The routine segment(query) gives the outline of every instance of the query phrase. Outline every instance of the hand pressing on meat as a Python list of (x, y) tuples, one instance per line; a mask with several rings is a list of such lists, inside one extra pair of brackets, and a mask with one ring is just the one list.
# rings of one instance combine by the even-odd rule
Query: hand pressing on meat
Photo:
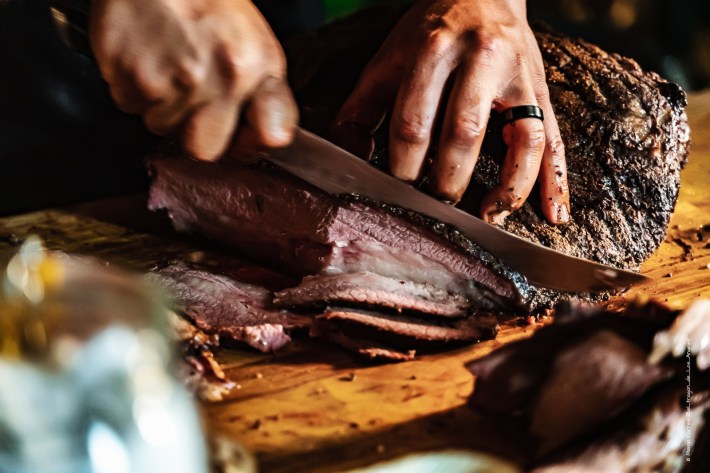
[[(419, 0), (407, 11), (363, 72), (356, 87), (339, 112), (334, 129), (334, 138), (359, 156), (370, 157), (374, 148), (373, 133), (382, 123), (386, 113), (391, 112), (389, 136), (390, 168), (392, 174), (402, 180), (414, 182), (422, 177), (424, 162), (431, 145), (439, 145), (431, 167), (431, 190), (442, 199), (457, 203), (468, 186), (480, 151), (491, 109), (499, 111), (522, 105), (537, 105), (543, 110), (544, 121), (534, 118), (521, 119), (503, 126), (503, 138), (508, 147), (498, 186), (483, 199), (481, 213), (486, 221), (499, 223), (528, 198), (537, 178), (539, 182), (543, 211), (550, 222), (560, 224), (569, 222), (569, 198), (564, 150), (555, 116), (550, 101), (542, 58), (534, 35), (527, 22), (525, 0)], [(439, 143), (432, 143), (432, 129), (437, 116), (443, 121)], [(444, 93), (448, 83), (452, 88), (447, 98)]]
[(234, 139), (238, 146), (253, 148), (285, 146), (291, 141), (298, 118), (296, 105), (285, 79), (286, 73), (284, 53), (268, 25), (250, 0), (94, 0), (91, 13), (90, 40), (103, 76), (109, 84), (112, 96), (120, 109), (131, 114), (141, 115), (150, 130), (161, 136), (180, 130), (186, 151), (203, 160), (212, 160), (222, 155)]

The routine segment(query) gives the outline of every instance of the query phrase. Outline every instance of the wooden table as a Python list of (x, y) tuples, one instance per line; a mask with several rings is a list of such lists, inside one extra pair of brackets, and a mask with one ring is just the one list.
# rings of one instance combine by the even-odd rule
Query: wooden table
[[(241, 385), (225, 402), (202, 406), (209, 429), (239, 440), (257, 455), (263, 472), (333, 471), (364, 465), (404, 453), (448, 447), (477, 448), (506, 453), (506, 435), (476, 418), (464, 405), (473, 388), (473, 379), (463, 366), (466, 361), (479, 357), (506, 343), (531, 335), (538, 326), (506, 327), (495, 341), (422, 357), (412, 362), (383, 365), (366, 365), (348, 353), (324, 342), (305, 340), (274, 356), (235, 350), (221, 351), (218, 357), (230, 377)], [(15, 241), (33, 233), (42, 236), (50, 247), (96, 256), (144, 271), (160, 257), (182, 257), (214, 246), (198, 238), (188, 238), (174, 234), (163, 217), (145, 212), (144, 197), (130, 196), (58, 210), (49, 210), (0, 219), (0, 249), (7, 250)], [(697, 297), (710, 297), (710, 102), (710, 91), (691, 96), (689, 110), (693, 143), (689, 166), (683, 171), (681, 193), (666, 241), (641, 270), (655, 280), (630, 292), (627, 296), (648, 295), (682, 308)]]

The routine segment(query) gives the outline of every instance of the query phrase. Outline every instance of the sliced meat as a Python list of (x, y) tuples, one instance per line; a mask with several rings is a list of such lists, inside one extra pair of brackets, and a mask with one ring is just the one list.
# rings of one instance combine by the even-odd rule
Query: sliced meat
[[(647, 352), (612, 331), (601, 330), (560, 353), (554, 360), (549, 377), (537, 394), (536, 404), (530, 422), (530, 431), (540, 441), (539, 450), (541, 454), (551, 451), (573, 438), (597, 428), (617, 416), (652, 387), (668, 376), (668, 370), (646, 362)], [(573, 394), (583, 392), (595, 401), (590, 403)]]
[(215, 163), (206, 163), (174, 156), (157, 155), (148, 160), (153, 177), (149, 205), (151, 209), (167, 209), (178, 230), (195, 230), (227, 243), (254, 257), (299, 274), (334, 274), (368, 272), (395, 279), (430, 285), (444, 291), (459, 294), (469, 299), (471, 305), (486, 310), (498, 307), (515, 308), (530, 301), (532, 291), (521, 276), (511, 271), (490, 255), (441, 224), (407, 212), (354, 199), (338, 199), (269, 166), (248, 167), (226, 160)]
[[(187, 158), (174, 148), (166, 148), (147, 159), (153, 179), (149, 208), (167, 210), (177, 230), (200, 232), (240, 250), (243, 254), (303, 278), (302, 283), (278, 287), (277, 303), (283, 307), (367, 306), (374, 311), (332, 310), (319, 317), (319, 324), (339, 325), (350, 340), (371, 340), (404, 353), (423, 344), (476, 341), (493, 333), (477, 326), (479, 314), (539, 311), (552, 306), (561, 295), (535, 287), (452, 228), (418, 214), (355, 196), (332, 196), (263, 162), (249, 167), (227, 159), (208, 164)], [(559, 226), (547, 225), (534, 196), (505, 222), (506, 230), (561, 251), (624, 268), (637, 268), (661, 243), (679, 190), (679, 171), (687, 159), (689, 135), (684, 109), (686, 102), (684, 91), (655, 74), (643, 71), (632, 60), (604, 52), (589, 43), (540, 29), (535, 33), (543, 54), (552, 98), (566, 149), (571, 197), (571, 224)], [(340, 21), (286, 45), (292, 67), (289, 73), (301, 108), (304, 126), (324, 136), (361, 70), (396, 17), (392, 11), (378, 10)], [(523, 408), (549, 374), (559, 351), (588, 340), (585, 322), (560, 331), (569, 335), (560, 343), (555, 329), (536, 340), (546, 340), (532, 359), (506, 350), (497, 360), (517, 374), (509, 379), (483, 363), (475, 369), (491, 371), (494, 381), (481, 381), (509, 389), (501, 400), (497, 390), (477, 389), (482, 405), (505, 412), (505, 406)], [(288, 316), (269, 307), (248, 305), (238, 296), (222, 310), (216, 307), (217, 296), (187, 290), (194, 280), (175, 288), (206, 308), (210, 316), (192, 314), (196, 321), (266, 350), (282, 345), (288, 337), (279, 318)], [(459, 207), (477, 213), (482, 196), (496, 184), (505, 150), (498, 122), (493, 118), (470, 186)], [(612, 322), (606, 315), (602, 324), (615, 335), (636, 344), (660, 326), (641, 322)], [(373, 165), (387, 168), (387, 123), (379, 129)], [(624, 363), (635, 357), (618, 343), (615, 352)], [(476, 314), (469, 320), (443, 320), (465, 312)], [(419, 316), (392, 315), (398, 310), (415, 313)], [(500, 402), (490, 404), (485, 395)]]
[(148, 279), (169, 291), (172, 295), (179, 311), (183, 313), (202, 330), (209, 334), (218, 334), (224, 342), (229, 339), (245, 343), (262, 352), (276, 351), (291, 341), (286, 329), (306, 324), (307, 320), (284, 311), (271, 308), (271, 292), (262, 287), (239, 282), (225, 276), (199, 269), (177, 262), (156, 270), (148, 275)]
[(172, 312), (168, 312), (168, 322), (172, 336), (180, 348), (183, 362), (178, 364), (178, 376), (183, 379), (188, 389), (203, 401), (220, 401), (236, 387), (236, 383), (228, 379), (214, 357), (213, 350), (219, 346), (219, 337), (215, 335), (207, 335), (186, 319)]
[(618, 421), (614, 427), (588, 443), (577, 445), (551, 459), (544, 461), (543, 465), (532, 469), (532, 473), (591, 473), (626, 472), (649, 473), (662, 472), (666, 473), (707, 470), (693, 470), (695, 464), (706, 463), (707, 452), (695, 447), (688, 450), (688, 442), (696, 438), (703, 427), (707, 428), (707, 421), (703, 416), (710, 408), (710, 400), (707, 396), (693, 398), (690, 409), (686, 409), (677, 400), (685, 397), (685, 389), (666, 389), (651, 399), (648, 406), (631, 413)]
[[(600, 472), (605, 471), (679, 471), (689, 454), (683, 448), (692, 442), (704, 424), (703, 416), (710, 407), (710, 375), (702, 359), (705, 347), (701, 341), (710, 337), (710, 325), (703, 319), (710, 316), (704, 303), (697, 304), (681, 315), (655, 302), (633, 304), (621, 313), (607, 311), (591, 305), (570, 305), (561, 308), (561, 316), (551, 325), (540, 329), (531, 338), (509, 345), (467, 365), (476, 377), (470, 404), (475, 410), (500, 422), (511, 422), (525, 432), (525, 444), (530, 447), (529, 463), (543, 472), (572, 471)], [(687, 341), (688, 330), (696, 330), (687, 351), (670, 349), (678, 336)], [(692, 429), (685, 427), (688, 419), (694, 423)]]
[(497, 320), (492, 316), (479, 315), (475, 317), (469, 317), (457, 320), (434, 319), (376, 312), (359, 309), (343, 308), (329, 308), (322, 314), (316, 317), (316, 321), (326, 321), (339, 324), (344, 332), (352, 336), (356, 334), (364, 339), (377, 341), (398, 348), (412, 348), (454, 342), (474, 342), (494, 338), (497, 332)]
[(431, 285), (402, 280), (398, 280), (368, 272), (369, 273), (354, 273), (329, 276), (307, 276), (297, 287), (285, 289), (274, 294), (274, 305), (282, 307), (308, 307), (330, 305), (359, 304), (419, 312), (432, 315), (447, 317), (463, 317), (470, 307), (470, 303), (464, 296), (449, 293)]
[(353, 337), (343, 332), (338, 323), (330, 322), (326, 320), (318, 319), (312, 324), (309, 333), (313, 337), (331, 341), (353, 352), (372, 360), (399, 361), (409, 361), (415, 358), (416, 350), (401, 351), (382, 343), (371, 340), (367, 340), (360, 337)]

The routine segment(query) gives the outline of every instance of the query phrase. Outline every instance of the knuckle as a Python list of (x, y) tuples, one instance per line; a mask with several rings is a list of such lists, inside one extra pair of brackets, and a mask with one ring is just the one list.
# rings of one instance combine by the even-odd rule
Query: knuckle
[(539, 91), (546, 96), (548, 95), (547, 78), (544, 68), (542, 69), (536, 68), (532, 75), (535, 88)]
[(455, 121), (449, 132), (448, 140), (454, 145), (464, 147), (472, 147), (481, 137), (485, 128), (481, 123), (480, 118), (475, 116), (473, 117), (461, 117)]
[(500, 53), (503, 46), (501, 38), (497, 35), (489, 32), (479, 32), (477, 35), (477, 41), (478, 47), (483, 54), (489, 56), (494, 56)]
[(268, 65), (263, 57), (255, 51), (239, 51), (230, 54), (226, 62), (226, 66), (223, 75), (227, 95), (234, 97), (242, 94), (249, 90), (255, 89), (258, 84), (259, 79), (263, 78), (268, 71)]
[(544, 150), (546, 142), (546, 136), (543, 128), (542, 127), (529, 130), (524, 138), (524, 144), (526, 148), (530, 151), (535, 153), (542, 154)]
[(240, 62), (230, 57), (228, 60), (224, 61), (220, 71), (221, 77), (224, 83), (225, 89), (228, 95), (236, 95), (243, 77), (243, 69), (241, 66)]
[(455, 189), (451, 183), (443, 181), (439, 179), (440, 180), (434, 180), (431, 185), (431, 191), (439, 198), (445, 201), (456, 204), (460, 200), (463, 193), (463, 189)]
[(563, 141), (560, 135), (556, 134), (546, 143), (547, 149), (554, 162), (564, 159), (565, 151), (565, 146)]
[(512, 187), (507, 189), (500, 191), (497, 199), (501, 207), (505, 209), (514, 210), (520, 208), (525, 202), (526, 196), (520, 193), (518, 189)]
[(95, 55), (100, 62), (112, 60), (118, 57), (121, 50), (118, 34), (110, 28), (96, 28), (91, 30), (90, 31), (90, 36), (91, 46)]
[(509, 54), (510, 59), (510, 63), (512, 70), (512, 75), (520, 75), (521, 71), (523, 71), (525, 66), (525, 59), (522, 52), (516, 50)]
[(393, 130), (396, 138), (406, 143), (413, 144), (424, 144), (428, 139), (429, 134), (427, 125), (425, 121), (421, 116), (413, 114), (404, 114), (396, 123)]
[(199, 62), (187, 59), (181, 59), (176, 66), (176, 79), (180, 84), (190, 90), (198, 89), (204, 81), (206, 76), (206, 72), (204, 67)]
[(133, 75), (138, 92), (141, 94), (146, 101), (150, 102), (159, 100), (166, 96), (168, 92), (165, 79), (158, 74), (154, 73), (152, 68), (149, 67), (145, 64), (138, 64), (133, 66), (132, 67), (131, 74)]
[(425, 44), (425, 53), (436, 58), (443, 58), (448, 57), (453, 48), (454, 41), (451, 35), (438, 30), (437, 30), (428, 34)]
[(225, 90), (228, 95), (232, 95), (236, 94), (244, 77), (249, 69), (248, 59), (249, 55), (244, 53), (244, 51), (223, 43), (217, 51), (217, 73), (221, 79)]

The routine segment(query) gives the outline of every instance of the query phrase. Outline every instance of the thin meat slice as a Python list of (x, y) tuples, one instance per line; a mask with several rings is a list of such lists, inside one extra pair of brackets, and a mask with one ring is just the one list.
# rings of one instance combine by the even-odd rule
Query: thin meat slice
[(309, 334), (313, 337), (331, 341), (339, 345), (368, 359), (378, 361), (382, 360), (387, 361), (409, 361), (415, 358), (416, 350), (399, 350), (393, 347), (380, 342), (359, 337), (354, 337), (344, 332), (338, 323), (331, 322), (321, 319), (317, 319), (311, 326)]
[(430, 346), (443, 343), (458, 342), (471, 342), (494, 338), (498, 330), (496, 317), (482, 315), (455, 320), (433, 319), (395, 314), (379, 313), (361, 309), (343, 308), (329, 308), (315, 319), (319, 321), (326, 321), (339, 324), (347, 334), (357, 333), (367, 339), (382, 341), (395, 347), (403, 347)]
[(463, 317), (470, 307), (470, 303), (465, 297), (445, 291), (426, 283), (417, 283), (400, 279), (394, 279), (373, 273), (367, 272), (334, 275), (330, 276), (306, 276), (298, 286), (279, 291), (274, 294), (274, 305), (282, 307), (308, 307), (328, 305), (359, 304), (402, 310), (414, 311), (442, 317)]
[(218, 334), (222, 340), (229, 339), (245, 343), (262, 352), (271, 352), (279, 349), (291, 341), (287, 329), (302, 326), (307, 322), (304, 318), (296, 316), (284, 310), (272, 309), (271, 304), (271, 292), (262, 287), (237, 281), (228, 277), (193, 267), (178, 262), (158, 269), (148, 275), (148, 279), (162, 287), (171, 293), (179, 310), (195, 323), (197, 327), (209, 334)]

